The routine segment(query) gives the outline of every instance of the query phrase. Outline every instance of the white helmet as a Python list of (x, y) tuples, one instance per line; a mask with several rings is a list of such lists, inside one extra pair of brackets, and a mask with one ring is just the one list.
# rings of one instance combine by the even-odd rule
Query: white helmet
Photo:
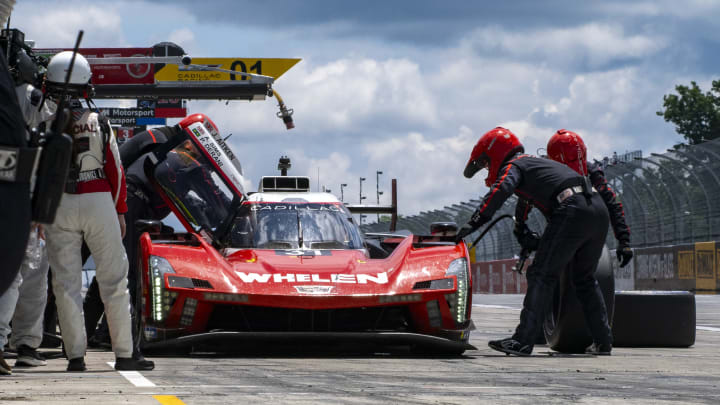
[[(65, 82), (67, 73), (73, 53), (72, 51), (63, 51), (53, 56), (47, 65), (46, 84), (50, 92), (58, 93), (62, 88)], [(82, 93), (87, 89), (91, 76), (91, 72), (90, 65), (85, 57), (79, 54), (76, 54), (71, 75), (68, 84), (68, 93)]]

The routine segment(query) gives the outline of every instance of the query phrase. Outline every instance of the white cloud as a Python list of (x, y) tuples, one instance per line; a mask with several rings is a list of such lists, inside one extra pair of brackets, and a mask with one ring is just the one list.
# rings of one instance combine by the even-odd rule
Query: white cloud
[(399, 210), (403, 213), (415, 213), (448, 205), (479, 196), (482, 181), (477, 179), (467, 180), (461, 175), (469, 155), (470, 151), (480, 136), (468, 127), (460, 127), (454, 136), (430, 138), (420, 133), (412, 133), (386, 140), (367, 143), (363, 148), (363, 154), (367, 157), (368, 167), (380, 168), (391, 177), (398, 178)]
[(579, 62), (586, 62), (594, 68), (610, 62), (630, 58), (642, 58), (657, 52), (666, 46), (666, 41), (661, 37), (652, 37), (641, 35), (626, 35), (622, 26), (596, 23), (591, 23), (580, 26), (570, 26), (558, 28), (546, 28), (525, 32), (511, 32), (498, 27), (480, 28), (464, 39), (464, 45), (484, 53), (500, 51), (517, 58), (543, 59), (559, 66), (566, 64), (573, 65)]
[(121, 22), (123, 17), (117, 7), (107, 4), (100, 6), (93, 2), (53, 2), (37, 4), (27, 4), (19, 1), (12, 16), (12, 24), (25, 32), (26, 38), (35, 40), (37, 47), (47, 48), (54, 47), (66, 47), (71, 48), (74, 44), (79, 30), (84, 30), (84, 34), (81, 47), (118, 47), (127, 46)]
[(182, 28), (171, 32), (168, 37), (167, 41), (173, 42), (179, 45), (184, 48), (186, 52), (189, 52), (188, 49), (196, 47), (195, 38), (194, 32), (187, 28)]
[[(332, 132), (342, 135), (342, 131), (356, 131), (362, 128), (380, 124), (379, 117), (395, 126), (418, 126), (423, 127), (437, 125), (438, 121), (437, 104), (428, 88), (427, 77), (422, 75), (417, 64), (405, 59), (377, 60), (363, 58), (359, 59), (341, 59), (317, 66), (310, 61), (304, 60), (279, 79), (274, 87), (282, 96), (288, 106), (294, 109), (297, 125), (305, 134), (320, 134)], [(227, 123), (234, 127), (249, 131), (264, 131), (278, 124), (274, 113), (254, 114), (235, 114), (228, 112), (224, 106), (215, 104), (207, 106), (213, 114), (225, 115)], [(268, 104), (276, 104), (273, 98)]]

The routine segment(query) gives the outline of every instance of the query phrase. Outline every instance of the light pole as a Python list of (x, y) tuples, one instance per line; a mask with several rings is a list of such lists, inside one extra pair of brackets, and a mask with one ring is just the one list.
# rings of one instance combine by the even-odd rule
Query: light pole
[[(362, 205), (363, 201), (363, 200), (367, 198), (362, 195), (362, 182), (366, 180), (366, 178), (364, 177), (360, 177), (359, 180), (359, 204)], [(362, 225), (363, 219), (363, 215), (360, 215), (360, 222), (359, 220), (360, 225)]]
[(341, 202), (344, 202), (344, 197), (343, 188), (346, 187), (347, 187), (347, 183), (342, 183), (341, 185), (340, 183), (341, 197)]
[[(379, 206), (380, 202), (379, 200), (380, 198), (381, 197), (379, 196), (383, 194), (383, 192), (379, 190), (379, 176), (384, 173), (383, 172), (378, 170), (377, 172), (376, 170), (376, 185), (377, 203)], [(377, 220), (378, 224), (380, 222), (379, 213), (377, 215)]]

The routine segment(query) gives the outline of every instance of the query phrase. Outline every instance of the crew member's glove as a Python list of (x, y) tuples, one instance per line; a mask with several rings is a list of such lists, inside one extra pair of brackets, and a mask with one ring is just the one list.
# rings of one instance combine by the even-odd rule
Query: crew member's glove
[(468, 222), (459, 229), (455, 237), (455, 242), (456, 244), (461, 242), (464, 238), (472, 233), (476, 228), (472, 223)]
[(629, 263), (633, 256), (633, 251), (626, 242), (621, 242), (618, 246), (616, 250), (616, 254), (621, 268), (626, 266)]
[(538, 249), (541, 237), (538, 233), (531, 231), (525, 223), (521, 226), (516, 226), (513, 232), (522, 248), (532, 252)]

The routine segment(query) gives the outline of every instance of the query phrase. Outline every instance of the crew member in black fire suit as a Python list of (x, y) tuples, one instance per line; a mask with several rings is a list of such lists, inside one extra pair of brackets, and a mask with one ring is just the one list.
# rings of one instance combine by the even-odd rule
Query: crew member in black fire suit
[(528, 289), (525, 297), (518, 327), (512, 337), (488, 342), (491, 348), (509, 354), (527, 356), (532, 353), (535, 338), (561, 270), (572, 264), (572, 279), (594, 342), (587, 350), (592, 354), (611, 354), (612, 338), (606, 309), (602, 294), (594, 275), (603, 247), (609, 222), (608, 214), (601, 197), (591, 186), (588, 180), (563, 164), (550, 160), (522, 154), (525, 148), (513, 133), (506, 129), (498, 127), (484, 134), (475, 145), (464, 171), (464, 176), (470, 178), (482, 169), (488, 169), (486, 184), (490, 189), (468, 223), (461, 228), (456, 238), (458, 242), (491, 219), (507, 198), (513, 193), (528, 200), (545, 214), (548, 224), (540, 240), (534, 260), (527, 272)]
[[(139, 133), (125, 142), (119, 147), (120, 157), (126, 174), (127, 192), (126, 234), (123, 242), (129, 262), (128, 279), (128, 287), (132, 302), (134, 307), (136, 301), (138, 268), (138, 245), (139, 235), (136, 229), (135, 220), (142, 219), (161, 220), (167, 216), (171, 211), (162, 198), (154, 189), (144, 172), (144, 162), (146, 157), (158, 146), (163, 144), (180, 131), (178, 126), (165, 126), (151, 129)], [(95, 336), (95, 342), (103, 340), (102, 336), (107, 334), (105, 321), (96, 334), (97, 323), (104, 311), (96, 280), (94, 278), (87, 292), (83, 305), (84, 309), (86, 331), (88, 338)], [(138, 340), (134, 330), (133, 336), (135, 349), (133, 356), (139, 359), (140, 355), (137, 345)]]
[(0, 233), (0, 253), (3, 263), (0, 269), (0, 295), (4, 292), (15, 279), (21, 264), (25, 256), (25, 247), (27, 243), (30, 230), (31, 213), (30, 190), (30, 176), (35, 158), (27, 155), (28, 147), (27, 133), (22, 112), (19, 106), (16, 94), (15, 83), (8, 73), (9, 69), (3, 52), (0, 52), (0, 197), (0, 224), (4, 231)]
[(608, 210), (614, 235), (618, 242), (616, 253), (621, 268), (626, 266), (634, 256), (630, 246), (630, 230), (625, 220), (625, 216), (622, 204), (617, 199), (613, 190), (605, 178), (602, 165), (597, 162), (592, 164), (587, 162), (587, 149), (582, 139), (577, 133), (560, 128), (549, 140), (547, 146), (548, 155), (551, 159), (563, 163), (583, 176), (588, 176), (592, 185), (601, 196)]

